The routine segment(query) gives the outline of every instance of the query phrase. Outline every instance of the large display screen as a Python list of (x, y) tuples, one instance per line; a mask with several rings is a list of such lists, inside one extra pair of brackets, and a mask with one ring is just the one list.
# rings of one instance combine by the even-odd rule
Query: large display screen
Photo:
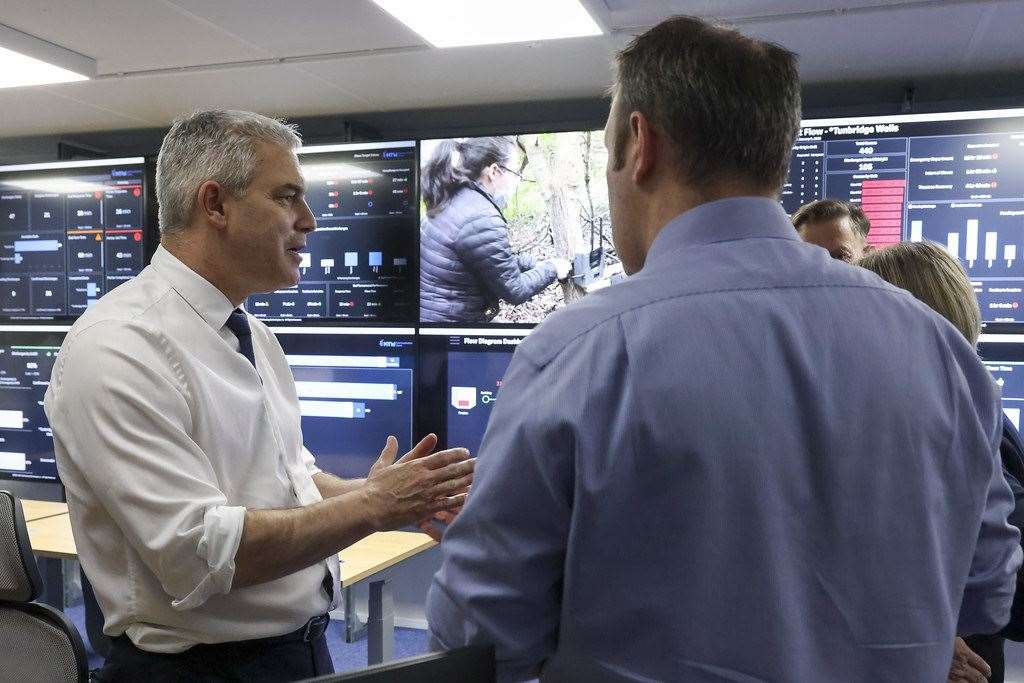
[(979, 341), (979, 353), (1001, 390), (1003, 411), (1014, 425), (1020, 430), (1022, 411), (1024, 407), (1024, 335), (1003, 335), (983, 334)]
[(790, 172), (780, 200), (790, 214), (807, 202), (824, 197), (860, 203), (871, 222), (869, 242), (879, 247), (904, 240), (938, 242), (963, 264), (972, 280), (985, 322), (1024, 322), (1024, 180), (1024, 110), (993, 111), (816, 120), (805, 120), (791, 160)]
[[(2, 326), (0, 330), (0, 479), (11, 481), (36, 482), (58, 482), (58, 476), (55, 461), (52, 433), (43, 408), (43, 399), (49, 384), (51, 372), (67, 328), (61, 327), (22, 327)], [(7, 485), (0, 482), (0, 489)]]
[[(494, 137), (430, 140), (421, 142), (420, 322), (471, 326), (484, 323), (532, 324), (541, 322), (550, 312), (625, 277), (612, 243), (605, 170), (609, 159), (601, 130)], [(562, 259), (564, 280), (559, 281), (554, 263)]]
[[(467, 447), (474, 456), (479, 449), (495, 403), (501, 390), (505, 374), (516, 348), (529, 333), (529, 329), (508, 327), (503, 329), (489, 328), (422, 328), (420, 332), (422, 365), (424, 381), (423, 397), (424, 419), (428, 416), (438, 424), (444, 424), (443, 441), (448, 447)], [(424, 430), (437, 429), (428, 424), (423, 424)], [(427, 386), (434, 387), (428, 395)]]
[(408, 322), (416, 321), (417, 181), (417, 144), (412, 141), (303, 147), (298, 152), (306, 187), (306, 199), (317, 222), (317, 230), (307, 236), (307, 249), (302, 255), (301, 278), (298, 286), (250, 297), (246, 309), (259, 318), (272, 321), (315, 319)]
[(414, 410), (414, 377), (416, 369), (416, 348), (413, 328), (306, 327), (272, 328), (282, 346), (293, 374), (299, 399), (304, 443), (314, 455), (320, 469), (345, 478), (365, 477), (381, 452), (389, 435), (398, 438), (400, 455), (412, 447)]
[(105, 293), (139, 273), (144, 265), (147, 244), (146, 176), (143, 158), (64, 162), (0, 167), (0, 317), (11, 319), (56, 319), (77, 317)]

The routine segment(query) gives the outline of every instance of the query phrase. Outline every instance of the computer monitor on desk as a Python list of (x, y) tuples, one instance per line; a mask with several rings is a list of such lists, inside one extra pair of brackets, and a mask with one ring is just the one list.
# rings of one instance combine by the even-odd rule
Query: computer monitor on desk
[(293, 373), (300, 405), (304, 443), (314, 455), (319, 469), (346, 478), (365, 477), (384, 446), (388, 435), (398, 438), (400, 454), (409, 451), (413, 442), (414, 382), (416, 355), (414, 328), (324, 327), (272, 327), (281, 344)]
[(43, 399), (49, 383), (51, 371), (68, 326), (13, 326), (1, 325), (0, 330), (0, 489), (7, 489), (20, 498), (63, 501), (64, 493), (58, 477), (55, 459), (52, 433), (43, 409)]

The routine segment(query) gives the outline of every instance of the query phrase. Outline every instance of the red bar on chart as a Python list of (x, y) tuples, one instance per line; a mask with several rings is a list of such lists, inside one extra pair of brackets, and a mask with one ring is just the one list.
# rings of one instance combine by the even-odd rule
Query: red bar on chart
[(905, 197), (906, 181), (902, 179), (896, 180), (863, 180), (861, 186), (861, 207), (871, 224), (871, 229), (868, 236), (868, 242), (875, 246), (884, 246), (897, 243), (902, 239), (902, 227), (903, 208)]

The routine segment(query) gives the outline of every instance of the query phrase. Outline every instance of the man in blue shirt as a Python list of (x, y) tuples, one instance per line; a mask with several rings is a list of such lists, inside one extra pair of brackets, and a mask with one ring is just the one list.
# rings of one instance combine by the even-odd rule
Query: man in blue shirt
[(546, 680), (829, 681), (940, 681), (949, 673), (955, 633), (994, 632), (1007, 621), (1020, 554), (1017, 531), (1005, 522), (1013, 502), (997, 461), (1000, 426), (996, 388), (974, 351), (954, 327), (904, 292), (801, 241), (777, 201), (800, 118), (799, 82), (794, 54), (692, 18), (674, 18), (643, 34), (618, 56), (617, 82), (606, 132), (614, 241), (630, 278), (553, 315), (517, 349), (484, 438), (469, 502), (444, 539), (442, 565), (428, 595), (427, 616), (438, 647), (494, 642), (503, 680), (518, 680), (542, 673)]

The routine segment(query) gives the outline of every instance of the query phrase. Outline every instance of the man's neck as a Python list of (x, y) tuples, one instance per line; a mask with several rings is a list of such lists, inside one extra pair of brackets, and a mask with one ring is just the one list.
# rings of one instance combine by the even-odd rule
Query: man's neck
[(219, 253), (214, 245), (207, 245), (202, 240), (163, 236), (161, 240), (161, 246), (181, 262), (220, 290), (235, 308), (239, 307), (246, 298), (246, 294), (238, 291), (232, 285), (230, 277), (225, 275), (224, 270), (215, 255)]
[(644, 224), (645, 254), (666, 225), (674, 219), (689, 210), (714, 201), (738, 197), (759, 197), (774, 198), (774, 194), (767, 192), (762, 188), (738, 181), (725, 181), (703, 188), (698, 188), (671, 183), (650, 192)]

